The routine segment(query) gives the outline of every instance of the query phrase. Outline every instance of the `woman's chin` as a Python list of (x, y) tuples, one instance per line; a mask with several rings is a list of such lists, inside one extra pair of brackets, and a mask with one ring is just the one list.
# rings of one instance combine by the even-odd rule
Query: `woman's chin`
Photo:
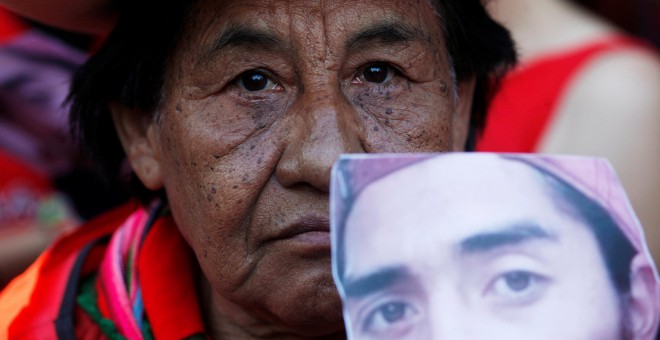
[(317, 336), (326, 334), (343, 329), (342, 304), (332, 277), (329, 258), (303, 261), (299, 266), (292, 265), (289, 269), (282, 268), (282, 273), (269, 284), (268, 294), (265, 298), (266, 304), (275, 317), (284, 323), (305, 333)]
[(289, 299), (280, 303), (273, 311), (278, 319), (294, 333), (305, 336), (316, 337), (325, 336), (339, 332), (344, 333), (344, 325), (342, 315), (342, 305), (338, 294), (334, 285), (328, 287), (326, 282), (310, 286), (293, 301)]
[(344, 330), (341, 301), (332, 278), (329, 253), (325, 256), (307, 257), (285, 246), (278, 249), (261, 258), (257, 266), (253, 267), (248, 278), (233, 287), (224, 287), (220, 285), (212, 288), (220, 296), (216, 296), (216, 306), (209, 307), (217, 309), (213, 314), (226, 318), (224, 322), (233, 323), (241, 329), (240, 322), (245, 327), (269, 337), (322, 337), (343, 334)]

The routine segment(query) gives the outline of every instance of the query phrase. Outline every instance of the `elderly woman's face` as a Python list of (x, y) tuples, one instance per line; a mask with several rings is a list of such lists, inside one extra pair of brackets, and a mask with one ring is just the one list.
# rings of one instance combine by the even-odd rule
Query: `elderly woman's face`
[[(171, 60), (160, 118), (148, 124), (148, 147), (156, 165), (141, 171), (140, 157), (131, 157), (134, 169), (152, 189), (164, 185), (175, 220), (186, 240), (193, 248), (212, 293), (211, 305), (219, 310), (220, 318), (249, 328), (254, 333), (293, 331), (317, 336), (343, 329), (340, 302), (331, 278), (328, 209), (329, 172), (339, 153), (451, 151), (464, 145), (472, 85), (465, 83), (455, 88), (440, 21), (427, 1), (305, 1), (204, 1), (193, 14), (193, 20)], [(460, 105), (455, 99), (455, 90), (461, 97)]]

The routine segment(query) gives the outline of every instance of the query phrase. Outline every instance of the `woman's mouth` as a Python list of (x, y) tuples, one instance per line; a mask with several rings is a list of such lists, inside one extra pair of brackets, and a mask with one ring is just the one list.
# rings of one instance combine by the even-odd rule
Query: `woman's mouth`
[(313, 215), (309, 215), (303, 217), (288, 225), (277, 233), (272, 240), (276, 242), (284, 242), (294, 247), (294, 249), (307, 253), (329, 252), (330, 248), (330, 225), (328, 217)]

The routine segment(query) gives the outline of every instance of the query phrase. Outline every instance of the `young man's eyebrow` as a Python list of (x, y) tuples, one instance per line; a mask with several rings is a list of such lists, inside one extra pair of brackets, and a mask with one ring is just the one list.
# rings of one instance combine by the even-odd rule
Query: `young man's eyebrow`
[(539, 226), (533, 223), (517, 223), (496, 231), (480, 233), (469, 237), (463, 240), (460, 244), (460, 252), (463, 254), (470, 254), (487, 252), (498, 248), (515, 245), (534, 240), (540, 240), (557, 241), (555, 236)]
[(272, 31), (242, 25), (240, 26), (231, 26), (226, 29), (216, 38), (205, 56), (210, 57), (226, 49), (237, 47), (248, 47), (253, 48), (257, 47), (263, 49), (270, 50), (281, 49), (284, 44), (278, 36)]
[(389, 20), (379, 22), (364, 28), (360, 31), (352, 35), (348, 38), (345, 46), (346, 50), (350, 50), (374, 43), (390, 45), (404, 42), (415, 41), (425, 41), (427, 34), (412, 26), (403, 22)]
[(385, 268), (356, 279), (346, 279), (343, 285), (344, 292), (348, 298), (360, 298), (388, 288), (400, 282), (408, 280), (411, 276), (408, 270), (402, 266), (395, 267)]

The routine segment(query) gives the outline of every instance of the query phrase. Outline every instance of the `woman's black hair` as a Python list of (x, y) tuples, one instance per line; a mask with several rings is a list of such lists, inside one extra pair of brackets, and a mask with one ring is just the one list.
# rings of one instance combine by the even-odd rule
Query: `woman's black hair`
[[(109, 110), (109, 103), (116, 102), (128, 108), (154, 114), (161, 100), (168, 61), (181, 37), (197, 0), (157, 1), (151, 0), (124, 1), (121, 18), (103, 46), (76, 74), (73, 80), (69, 100), (71, 104), (70, 122), (72, 131), (82, 149), (109, 182), (119, 179), (120, 170), (125, 154), (114, 128)], [(513, 43), (507, 30), (490, 18), (479, 0), (430, 0), (441, 17), (449, 52), (459, 81), (473, 76), (477, 79), (472, 109), (470, 136), (467, 147), (471, 149), (474, 138), (484, 125), (487, 104), (493, 86), (503, 70), (515, 63), (516, 57)], [(143, 195), (149, 193), (139, 185)]]
[(476, 139), (485, 126), (487, 109), (501, 78), (518, 61), (514, 43), (508, 30), (492, 19), (487, 12), (481, 0), (432, 0), (431, 2), (440, 15), (443, 22), (447, 47), (455, 69), (457, 80), (461, 81), (475, 76), (476, 83), (473, 98), (471, 113), (469, 134), (465, 149), (469, 151), (474, 149)]
[(623, 294), (630, 292), (631, 284), (630, 271), (632, 260), (638, 252), (607, 209), (597, 202), (589, 197), (562, 178), (540, 167), (532, 166), (543, 175), (552, 192), (556, 196), (554, 200), (560, 209), (580, 220), (589, 228), (597, 242), (599, 250), (611, 281), (618, 293)]
[(145, 199), (154, 194), (148, 192), (134, 175), (129, 178), (121, 178), (121, 170), (125, 155), (114, 126), (109, 109), (109, 104), (115, 102), (132, 109), (153, 114), (160, 104), (168, 59), (173, 54), (176, 44), (183, 34), (186, 22), (195, 0), (160, 1), (152, 0), (140, 0), (132, 2), (122, 2), (121, 15), (117, 24), (103, 45), (74, 75), (68, 99), (70, 103), (70, 128), (83, 154), (89, 158), (102, 177), (111, 185), (129, 185), (138, 197)]

